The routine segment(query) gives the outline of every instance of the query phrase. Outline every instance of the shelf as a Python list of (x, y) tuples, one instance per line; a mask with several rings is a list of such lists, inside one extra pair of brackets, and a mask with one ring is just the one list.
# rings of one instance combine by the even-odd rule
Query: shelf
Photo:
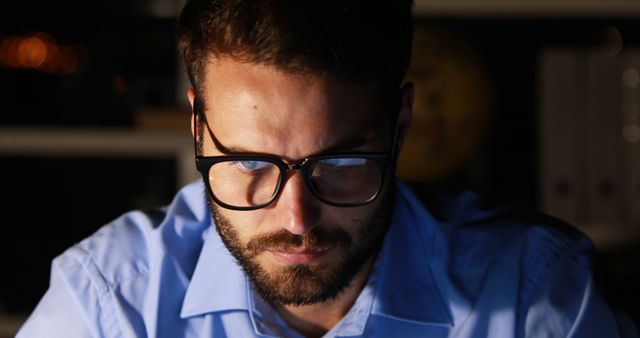
[(9, 128), (0, 128), (0, 155), (71, 156), (112, 157), (116, 156), (127, 157), (144, 157), (148, 158), (167, 157), (174, 157), (177, 162), (177, 181), (179, 188), (197, 178), (194, 162), (193, 143), (191, 136), (188, 132), (184, 132), (161, 130), (141, 130), (122, 128), (116, 129), (94, 128), (45, 128), (21, 127)]

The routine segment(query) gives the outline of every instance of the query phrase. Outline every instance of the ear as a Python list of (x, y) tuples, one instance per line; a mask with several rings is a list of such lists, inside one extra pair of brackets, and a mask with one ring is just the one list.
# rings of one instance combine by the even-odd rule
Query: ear
[(196, 91), (192, 88), (190, 88), (187, 93), (189, 104), (190, 102), (192, 112), (191, 117), (191, 124), (190, 122), (192, 138), (193, 136), (194, 138), (196, 134), (194, 128), (194, 121), (195, 117), (194, 110), (194, 104), (196, 96)]
[(411, 124), (413, 104), (415, 95), (414, 90), (414, 86), (412, 82), (404, 83), (401, 89), (401, 101), (400, 110), (398, 114), (397, 127), (397, 133), (396, 154), (399, 154), (402, 147), (404, 143), (405, 138), (409, 130)]

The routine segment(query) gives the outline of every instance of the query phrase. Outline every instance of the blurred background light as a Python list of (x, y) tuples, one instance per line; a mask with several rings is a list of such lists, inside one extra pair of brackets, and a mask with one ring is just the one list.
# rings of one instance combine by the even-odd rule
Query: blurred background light
[(637, 88), (640, 83), (640, 74), (637, 68), (633, 67), (628, 67), (630, 68), (625, 69), (622, 76), (623, 83), (628, 87), (631, 88)]
[(623, 137), (625, 141), (631, 144), (634, 144), (640, 141), (640, 126), (637, 124), (628, 124), (624, 126), (623, 131)]
[(619, 30), (614, 26), (605, 26), (603, 30), (604, 30), (603, 39), (603, 44), (602, 46), (604, 54), (608, 56), (615, 56), (619, 54), (622, 50), (624, 46), (623, 38)]
[(8, 68), (14, 68), (19, 67), (19, 62), (17, 56), (21, 40), (15, 37), (8, 37), (3, 41), (2, 48), (2, 56), (3, 64)]
[(79, 62), (78, 61), (78, 56), (75, 50), (71, 47), (62, 47), (61, 52), (60, 69), (63, 74), (71, 74), (77, 71)]
[(34, 36), (30, 36), (32, 37), (23, 38), (20, 43), (18, 49), (17, 54), (18, 52), (17, 58), (20, 65), (26, 68), (37, 68), (44, 64), (45, 60), (46, 62), (48, 52), (45, 43), (39, 38)]
[(84, 70), (89, 66), (90, 60), (90, 54), (87, 48), (81, 45), (60, 45), (56, 43), (54, 38), (48, 33), (38, 32), (40, 33), (30, 34), (23, 36), (11, 36), (0, 40), (0, 64), (6, 68), (12, 69), (33, 70), (60, 75), (68, 75), (80, 72)]

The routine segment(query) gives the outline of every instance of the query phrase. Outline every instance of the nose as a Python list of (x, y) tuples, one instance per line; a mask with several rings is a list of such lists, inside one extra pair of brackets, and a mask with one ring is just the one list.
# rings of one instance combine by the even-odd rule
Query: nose
[(320, 207), (318, 202), (309, 190), (304, 181), (303, 175), (299, 170), (288, 171), (287, 179), (283, 183), (282, 191), (276, 203), (276, 210), (281, 213), (280, 220), (279, 220), (284, 228), (291, 233), (297, 235), (303, 235), (309, 232), (318, 224), (320, 213)]

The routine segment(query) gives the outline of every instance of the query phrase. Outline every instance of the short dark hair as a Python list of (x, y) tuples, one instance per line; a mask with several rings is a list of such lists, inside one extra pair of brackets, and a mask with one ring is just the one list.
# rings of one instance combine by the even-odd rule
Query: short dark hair
[(178, 49), (185, 63), (187, 73), (193, 87), (198, 91), (203, 83), (204, 67), (209, 57), (228, 57), (245, 62), (270, 65), (289, 73), (332, 75), (344, 80), (363, 82), (373, 82), (386, 86), (399, 86), (404, 77), (409, 64), (413, 26), (411, 14), (413, 0), (187, 0), (178, 21), (177, 30)]

